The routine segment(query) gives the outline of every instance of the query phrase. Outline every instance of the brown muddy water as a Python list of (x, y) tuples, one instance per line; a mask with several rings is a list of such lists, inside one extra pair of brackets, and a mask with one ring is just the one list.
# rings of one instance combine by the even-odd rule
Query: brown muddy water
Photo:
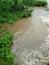
[(11, 30), (15, 32), (14, 39), (14, 43), (16, 43), (16, 49), (17, 47), (17, 43), (18, 45), (18, 46), (21, 50), (21, 48), (24, 49), (22, 48), (31, 49), (38, 49), (44, 41), (44, 39), (47, 34), (47, 25), (44, 25), (46, 24), (41, 22), (42, 20), (41, 21), (41, 16), (45, 16), (49, 13), (44, 10), (46, 9), (40, 8), (35, 8), (33, 12), (32, 13), (32, 17), (31, 18), (23, 19), (20, 20), (11, 27)]
[[(30, 57), (32, 57), (32, 56), (28, 56), (29, 55), (28, 54), (34, 50), (38, 50), (42, 45), (44, 42), (45, 44), (45, 39), (48, 34), (47, 28), (48, 30), (48, 25), (47, 24), (42, 22), (42, 17), (48, 17), (49, 15), (49, 11), (46, 11), (46, 8), (40, 7), (35, 7), (33, 8), (34, 12), (33, 10), (32, 15), (30, 18), (22, 19), (14, 23), (13, 27), (12, 25), (10, 29), (15, 33), (14, 35), (13, 42), (14, 44), (12, 48), (12, 52), (14, 53), (15, 57), (15, 64), (18, 63), (20, 63), (22, 65), (33, 65), (33, 63), (28, 60), (29, 62), (26, 61), (27, 56), (29, 57), (29, 58), (32, 62), (34, 60), (31, 60), (31, 58)], [(24, 61), (24, 59), (25, 59), (25, 60)]]

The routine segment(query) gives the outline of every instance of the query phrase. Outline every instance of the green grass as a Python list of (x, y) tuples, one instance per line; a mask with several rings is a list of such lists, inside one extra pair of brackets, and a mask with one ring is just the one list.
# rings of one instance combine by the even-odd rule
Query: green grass
[(47, 4), (46, 0), (39, 0), (35, 1), (35, 6), (46, 6)]
[[(26, 8), (24, 8), (24, 3), (23, 3), (23, 0), (0, 0), (0, 28), (2, 23), (8, 22), (8, 23), (12, 23), (21, 18), (30, 16), (30, 11), (29, 10), (26, 10)], [(6, 4), (6, 5), (5, 5)], [(28, 12), (27, 12), (28, 11)]]
[(0, 24), (2, 23), (9, 22), (7, 23), (12, 23), (16, 21), (21, 18), (25, 18), (31, 16), (31, 11), (27, 9), (25, 9), (25, 10), (13, 12), (12, 13), (10, 12), (4, 12), (2, 13), (1, 11), (0, 20)]
[[(31, 14), (31, 13), (28, 9), (24, 9), (23, 7), (25, 3), (25, 5), (34, 6), (46, 6), (47, 4), (46, 0), (17, 0), (19, 1), (15, 0), (10, 0), (6, 1), (8, 0), (5, 1), (1, 0), (0, 3), (1, 1), (0, 6), (0, 26), (1, 28), (1, 24), (7, 22), (12, 23), (19, 19), (24, 17), (25, 18), (30, 16)], [(1, 3), (2, 3), (2, 4), (1, 5)], [(5, 6), (5, 4), (6, 4), (6, 5)], [(3, 8), (3, 6), (4, 6), (4, 7)]]
[(25, 4), (31, 6), (46, 6), (47, 5), (47, 1), (45, 0), (27, 0), (29, 1), (25, 0)]
[(14, 61), (14, 56), (11, 52), (10, 50), (10, 46), (11, 46), (13, 42), (12, 43), (13, 34), (11, 33), (7, 33), (9, 34), (5, 34), (0, 40), (0, 65), (13, 65)]

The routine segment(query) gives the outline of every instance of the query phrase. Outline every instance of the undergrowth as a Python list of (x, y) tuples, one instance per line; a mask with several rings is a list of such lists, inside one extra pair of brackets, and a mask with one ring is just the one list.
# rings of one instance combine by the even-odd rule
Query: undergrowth
[(13, 39), (13, 35), (10, 31), (9, 33), (4, 35), (0, 40), (0, 65), (13, 65), (14, 61), (14, 56), (11, 52), (10, 50), (11, 50), (10, 46), (13, 44), (12, 37)]

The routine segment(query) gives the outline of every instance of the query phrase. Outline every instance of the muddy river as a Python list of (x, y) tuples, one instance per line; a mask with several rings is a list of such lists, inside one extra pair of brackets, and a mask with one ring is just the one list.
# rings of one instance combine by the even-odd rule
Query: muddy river
[[(16, 22), (12, 25), (10, 29), (13, 31), (14, 31), (15, 34), (14, 35), (13, 42), (14, 44), (12, 48), (12, 52), (14, 53), (15, 57), (15, 63), (13, 64), (20, 63), (22, 65), (34, 65), (32, 61), (34, 60), (33, 59), (31, 53), (33, 54), (33, 50), (37, 50), (41, 47), (44, 42), (45, 44), (45, 39), (47, 35), (48, 37), (48, 29), (49, 25), (47, 23), (43, 23), (47, 20), (44, 20), (49, 17), (49, 11), (45, 10), (47, 9), (43, 7), (34, 7), (33, 10), (35, 11), (32, 12), (32, 16), (28, 18), (24, 19), (22, 19)], [(30, 55), (29, 56), (29, 54), (30, 54)], [(32, 57), (32, 60), (31, 59)], [(27, 59), (28, 59), (28, 60), (27, 61)], [(44, 64), (43, 63), (43, 65), (44, 65)]]
[(34, 7), (32, 8), (33, 10), (31, 17), (22, 19), (15, 22), (14, 24), (10, 25), (11, 24), (8, 25), (7, 23), (3, 24), (3, 25), (0, 29), (0, 33), (3, 33), (2, 34), (2, 35), (0, 34), (1, 37), (3, 35), (3, 34), (9, 31), (12, 31), (14, 34), (13, 41), (13, 45), (11, 51), (15, 56), (15, 60), (14, 65), (16, 65), (18, 63), (20, 65), (48, 65), (46, 64), (45, 64), (45, 60), (48, 61), (49, 61), (49, 11), (47, 10), (48, 7), (49, 9), (49, 0), (47, 0), (48, 3), (47, 8), (46, 7)]

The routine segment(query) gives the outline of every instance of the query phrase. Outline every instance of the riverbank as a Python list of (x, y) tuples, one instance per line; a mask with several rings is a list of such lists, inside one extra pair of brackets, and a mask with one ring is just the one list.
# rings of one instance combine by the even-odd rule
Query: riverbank
[[(23, 18), (23, 19), (19, 20), (13, 24), (11, 25), (11, 24), (7, 24), (7, 23), (5, 23), (3, 24), (3, 27), (1, 27), (0, 31), (1, 31), (1, 34), (3, 32), (4, 35), (7, 30), (7, 32), (10, 31), (13, 32), (14, 35), (13, 42), (15, 44), (13, 45), (12, 50), (11, 52), (15, 55), (15, 64), (17, 60), (17, 63), (20, 63), (22, 65), (21, 62), (23, 62), (24, 63), (25, 62), (25, 58), (24, 61), (20, 61), (20, 60), (23, 60), (24, 56), (28, 56), (29, 57), (30, 61), (32, 60), (30, 58), (32, 56), (30, 55), (30, 57), (28, 56), (29, 53), (28, 52), (32, 53), (33, 50), (38, 50), (42, 45), (45, 41), (46, 36), (48, 36), (48, 34), (49, 33), (47, 29), (48, 29), (48, 25), (42, 22), (42, 17), (45, 17), (46, 20), (46, 17), (48, 17), (49, 14), (49, 11), (46, 11), (46, 8), (43, 7), (33, 7), (33, 9), (34, 11), (32, 12), (32, 16), (28, 18)], [(27, 54), (25, 54), (26, 52)], [(25, 55), (23, 55), (24, 53)], [(22, 56), (23, 56), (23, 59)], [(25, 49), (27, 49), (25, 50)], [(20, 55), (18, 56), (18, 55)], [(27, 60), (27, 58), (26, 59)], [(5, 31), (5, 32), (4, 31)], [(22, 55), (21, 55), (22, 54)], [(32, 59), (33, 60), (33, 59)], [(19, 61), (18, 61), (19, 60)], [(30, 64), (30, 63), (29, 64)]]
[[(18, 65), (16, 64), (23, 65), (36, 65), (34, 64), (39, 65), (39, 64), (44, 65), (42, 64), (44, 58), (45, 61), (44, 62), (46, 61), (45, 58), (46, 60), (49, 55), (48, 54), (48, 50), (49, 45), (47, 48), (48, 40), (49, 36), (48, 33), (47, 29), (49, 24), (48, 21), (49, 21), (48, 16), (49, 12), (47, 11), (46, 11), (45, 7), (38, 7), (41, 6), (46, 6), (47, 4), (46, 0), (35, 0), (37, 1), (31, 0), (27, 0), (29, 1), (25, 0), (27, 1), (25, 3), (24, 0), (13, 0), (11, 1), (7, 0), (9, 1), (5, 0), (6, 1), (0, 0), (0, 47), (1, 45), (0, 50), (1, 48), (0, 53), (0, 60), (1, 60), (0, 64), (3, 65)], [(43, 48), (44, 48), (45, 51), (47, 50), (47, 53), (44, 54), (42, 49), (42, 53), (40, 52), (39, 52), (42, 47)], [(39, 6), (37, 7), (30, 8), (30, 6)], [(44, 44), (44, 43), (46, 40), (47, 44), (46, 43)], [(42, 61), (42, 62), (39, 63), (39, 61)], [(15, 55), (15, 59), (14, 61), (14, 57)], [(45, 50), (45, 47), (47, 49)], [(27, 6), (26, 4), (27, 2)], [(34, 12), (33, 10), (34, 8)], [(2, 23), (2, 27), (1, 25)], [(13, 35), (14, 33), (14, 37)], [(47, 38), (46, 36), (47, 36), (48, 36)], [(45, 36), (46, 38), (45, 40)], [(43, 46), (43, 45), (45, 46), (43, 47)], [(40, 57), (39, 55), (40, 53)], [(46, 59), (45, 57), (46, 55)], [(38, 59), (38, 63), (37, 61)], [(29, 7), (29, 10), (28, 8)], [(30, 16), (32, 17), (29, 17)], [(21, 19), (22, 18), (24, 19)], [(9, 24), (10, 23), (12, 24)], [(12, 32), (9, 32), (10, 31)]]

